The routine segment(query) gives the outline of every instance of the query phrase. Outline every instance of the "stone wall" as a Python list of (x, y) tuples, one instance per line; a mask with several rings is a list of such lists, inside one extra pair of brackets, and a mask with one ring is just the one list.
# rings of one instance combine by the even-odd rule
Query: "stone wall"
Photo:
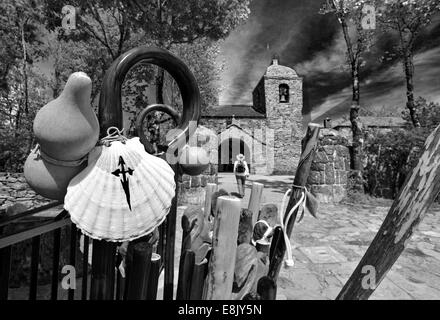
[(218, 183), (217, 169), (217, 165), (210, 164), (209, 168), (199, 176), (190, 176), (186, 174), (183, 174), (179, 182), (178, 197), (178, 205), (200, 205), (204, 203), (205, 197), (205, 188), (208, 183)]
[(348, 141), (335, 130), (327, 129), (322, 129), (320, 134), (317, 151), (311, 167), (310, 175), (308, 181), (308, 186), (312, 193), (318, 198), (321, 203), (337, 203), (343, 200), (347, 195), (348, 178), (350, 170), (350, 152), (348, 146)]
[(49, 199), (42, 197), (34, 192), (28, 185), (22, 173), (10, 173), (0, 172), (0, 211), (6, 209), (12, 205), (19, 203), (27, 207), (28, 209), (36, 207), (47, 204), (54, 201)]

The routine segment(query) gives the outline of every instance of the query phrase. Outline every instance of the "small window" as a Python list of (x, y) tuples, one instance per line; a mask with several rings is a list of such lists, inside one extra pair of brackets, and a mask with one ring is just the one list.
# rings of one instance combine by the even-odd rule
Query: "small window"
[(282, 103), (288, 103), (289, 101), (289, 86), (286, 84), (281, 84), (279, 87), (279, 102)]

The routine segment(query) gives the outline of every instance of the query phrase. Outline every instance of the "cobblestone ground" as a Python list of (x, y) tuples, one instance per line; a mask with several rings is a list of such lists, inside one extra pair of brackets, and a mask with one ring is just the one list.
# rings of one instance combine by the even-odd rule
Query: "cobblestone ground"
[[(295, 267), (288, 269), (282, 269), (278, 282), (278, 299), (296, 300), (301, 299), (335, 299), (337, 295), (355, 268), (379, 229), (391, 205), (392, 201), (380, 201), (381, 206), (355, 204), (321, 205), (319, 212), (319, 221), (307, 215), (302, 222), (295, 227), (291, 242), (294, 247)], [(440, 207), (434, 206), (428, 213), (411, 240), (408, 246), (386, 277), (376, 290), (370, 299), (440, 299)], [(243, 203), (247, 204), (249, 198), (251, 183), (255, 181), (265, 184), (263, 203), (280, 204), (285, 191), (289, 188), (292, 181), (291, 177), (272, 177), (252, 176), (247, 184), (247, 192)], [(232, 191), (236, 190), (234, 178), (231, 174), (225, 174), (220, 177), (219, 182), (220, 187)]]

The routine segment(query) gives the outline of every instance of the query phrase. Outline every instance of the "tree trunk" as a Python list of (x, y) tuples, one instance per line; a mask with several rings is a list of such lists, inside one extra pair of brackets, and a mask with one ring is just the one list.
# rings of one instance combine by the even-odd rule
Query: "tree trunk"
[(440, 156), (440, 125), (426, 141), (425, 150), (416, 166), (408, 176), (407, 180), (391, 208), (384, 222), (364, 256), (346, 284), (338, 295), (337, 299), (344, 300), (355, 300), (368, 299), (392, 267), (408, 244), (412, 235), (421, 222), (430, 206), (436, 198), (440, 190)]
[[(352, 104), (350, 110), (350, 121), (352, 126), (353, 146), (353, 156), (352, 167), (361, 182), (363, 168), (362, 162), (363, 138), (362, 124), (359, 119), (360, 99), (360, 73), (359, 75), (360, 68), (358, 55), (354, 53), (353, 47), (347, 23), (344, 16), (340, 15), (339, 18), (343, 33), (347, 48), (347, 52), (351, 67), (352, 85), (353, 96), (352, 99)], [(333, 5), (337, 8), (335, 4)]]
[(414, 82), (413, 84), (414, 70), (413, 57), (412, 52), (408, 51), (404, 54), (403, 61), (404, 68), (406, 80), (407, 94), (407, 107), (409, 110), (412, 122), (415, 128), (421, 126), (417, 115), (414, 96)]
[(21, 36), (23, 53), (22, 68), (24, 84), (24, 103), (25, 107), (24, 109), (26, 114), (28, 114), (29, 110), (28, 86), (27, 63), (26, 61), (27, 57), (27, 50), (25, 38), (24, 29), (25, 24), (24, 22), (21, 26)]
[(163, 94), (164, 86), (164, 78), (165, 76), (164, 69), (159, 67), (158, 68), (156, 79), (156, 103), (159, 104), (164, 104), (164, 92)]
[(352, 103), (350, 110), (350, 121), (352, 126), (353, 142), (353, 165), (352, 169), (358, 173), (361, 178), (363, 169), (362, 160), (362, 153), (364, 140), (363, 135), (363, 131), (362, 124), (359, 119), (360, 99), (360, 90), (359, 67), (359, 62), (355, 60), (352, 64), (352, 87), (353, 92)]

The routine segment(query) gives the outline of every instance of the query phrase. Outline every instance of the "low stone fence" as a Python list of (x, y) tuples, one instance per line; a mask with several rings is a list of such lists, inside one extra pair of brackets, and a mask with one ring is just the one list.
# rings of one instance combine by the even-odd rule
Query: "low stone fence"
[(23, 173), (14, 173), (0, 172), (0, 211), (1, 211), (15, 204), (19, 204), (29, 209), (47, 204), (54, 201), (43, 197), (35, 193), (28, 185), (24, 177)]
[(350, 152), (348, 146), (349, 141), (336, 131), (329, 129), (322, 129), (320, 135), (318, 146), (314, 160), (311, 167), (310, 175), (308, 181), (308, 186), (312, 193), (318, 198), (321, 203), (337, 203), (342, 201), (347, 195), (348, 178), (350, 170)]
[(184, 174), (179, 182), (178, 197), (178, 205), (200, 205), (204, 203), (205, 199), (205, 188), (208, 183), (218, 183), (217, 168), (217, 164), (210, 164), (209, 168), (204, 172), (200, 175), (196, 176), (191, 176)]

